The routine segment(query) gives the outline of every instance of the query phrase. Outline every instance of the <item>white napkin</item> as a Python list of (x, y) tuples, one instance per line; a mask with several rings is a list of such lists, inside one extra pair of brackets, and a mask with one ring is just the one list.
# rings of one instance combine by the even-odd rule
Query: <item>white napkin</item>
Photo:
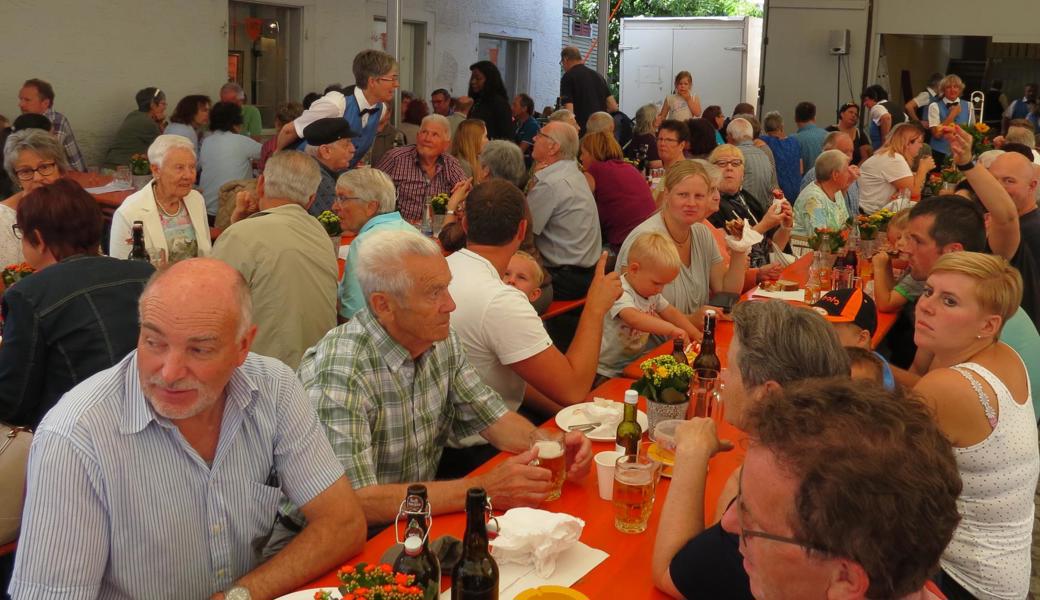
[(125, 182), (113, 180), (113, 181), (103, 186), (87, 188), (84, 190), (91, 194), (100, 194), (121, 191), (128, 191), (134, 189), (133, 186)]
[(584, 403), (574, 414), (581, 413), (588, 417), (590, 422), (597, 422), (601, 423), (601, 427), (609, 425), (617, 425), (623, 418), (623, 404), (607, 399), (596, 397), (592, 403)]
[(730, 250), (739, 253), (745, 253), (754, 245), (760, 242), (764, 239), (761, 233), (755, 231), (747, 220), (744, 221), (742, 238), (738, 240), (734, 237), (728, 234), (725, 238), (727, 246)]
[(584, 527), (584, 521), (567, 514), (522, 507), (511, 509), (497, 519), (499, 524), (499, 532), (492, 545), (492, 555), (499, 564), (533, 564), (538, 576), (545, 578), (550, 577), (555, 569), (557, 557), (576, 543)]

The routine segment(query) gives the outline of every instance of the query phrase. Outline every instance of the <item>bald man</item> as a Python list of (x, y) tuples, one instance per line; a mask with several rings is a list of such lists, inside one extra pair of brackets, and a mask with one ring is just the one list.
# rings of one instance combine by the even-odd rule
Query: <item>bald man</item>
[(1021, 237), (1021, 245), (1010, 263), (1021, 271), (1024, 283), (1022, 307), (1040, 330), (1040, 212), (1037, 205), (1036, 196), (1040, 178), (1039, 168), (1022, 154), (1015, 152), (1007, 152), (994, 160), (989, 169), (1011, 197), (1018, 212)]
[[(279, 361), (249, 353), (254, 336), (249, 289), (236, 270), (216, 259), (190, 259), (176, 264), (151, 279), (139, 303), (141, 330), (137, 349), (116, 365), (74, 387), (40, 423), (31, 452), (23, 527), (11, 587), (11, 598), (118, 597), (245, 599), (278, 597), (340, 564), (362, 548), (365, 526), (360, 506), (293, 372)], [(279, 554), (261, 565), (259, 555), (272, 529), (277, 505), (283, 494), (300, 505), (310, 525)]]

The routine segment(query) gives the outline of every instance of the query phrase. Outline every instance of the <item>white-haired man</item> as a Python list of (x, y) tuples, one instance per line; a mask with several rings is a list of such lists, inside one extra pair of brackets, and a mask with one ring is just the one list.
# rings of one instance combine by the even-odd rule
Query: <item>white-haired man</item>
[(532, 156), (541, 167), (533, 177), (534, 183), (527, 197), (532, 217), (531, 228), (535, 236), (535, 244), (542, 256), (546, 267), (553, 277), (555, 299), (572, 300), (584, 297), (592, 280), (602, 247), (602, 241), (597, 207), (591, 191), (575, 160), (578, 150), (578, 136), (574, 128), (562, 122), (551, 121), (536, 135)]
[(315, 199), (308, 210), (311, 215), (316, 217), (326, 210), (331, 210), (336, 196), (336, 181), (339, 175), (348, 169), (356, 150), (351, 139), (357, 136), (351, 129), (347, 121), (341, 118), (324, 118), (313, 122), (304, 129), (304, 136), (307, 143), (304, 150), (317, 161), (320, 168), (321, 180), (318, 186)]
[(813, 169), (816, 173), (816, 179), (800, 192), (793, 208), (794, 214), (794, 235), (809, 236), (817, 229), (824, 228), (841, 231), (849, 217), (844, 195), (854, 178), (850, 170), (849, 158), (839, 149), (825, 150), (818, 156)]
[[(233, 268), (212, 258), (181, 261), (153, 277), (139, 299), (141, 330), (136, 352), (69, 391), (37, 428), (30, 457), (25, 515), (10, 593), (13, 598), (212, 598), (274, 598), (299, 587), (359, 552), (365, 539), (362, 511), (293, 372), (279, 361), (249, 353), (257, 329), (251, 320), (250, 294), (245, 282)], [(273, 517), (283, 493), (300, 506), (309, 523), (294, 544), (264, 563), (258, 554), (272, 531)]]
[(384, 230), (415, 231), (414, 227), (406, 221), (396, 209), (397, 198), (394, 184), (386, 174), (376, 168), (365, 167), (349, 171), (340, 176), (336, 183), (336, 200), (332, 208), (340, 218), (342, 229), (357, 236), (349, 246), (344, 273), (339, 285), (339, 314), (341, 318), (348, 319), (365, 307), (365, 299), (357, 275), (357, 270), (359, 251), (371, 233)]
[[(840, 131), (831, 131), (824, 139), (822, 150), (825, 151), (835, 149), (839, 150), (852, 160), (854, 148), (852, 138), (847, 134)], [(859, 214), (859, 200), (860, 188), (858, 180), (860, 173), (859, 165), (850, 164), (850, 174), (854, 175), (853, 180), (843, 194), (848, 214), (854, 216)], [(808, 185), (816, 180), (816, 168), (808, 168), (805, 172), (800, 183), (799, 191), (804, 190)]]
[(466, 175), (457, 159), (448, 153), (451, 145), (451, 128), (448, 119), (438, 114), (430, 114), (422, 120), (415, 144), (394, 149), (386, 153), (376, 167), (389, 175), (396, 188), (398, 197), (397, 209), (407, 221), (418, 222), (422, 220), (422, 213), (431, 197), (441, 193), (451, 194), (457, 184), (466, 179)]
[(729, 142), (737, 147), (743, 155), (745, 169), (742, 187), (764, 206), (771, 202), (772, 190), (778, 188), (778, 181), (773, 163), (765, 152), (754, 144), (754, 130), (752, 124), (744, 118), (733, 118), (727, 127), (727, 135)]
[(336, 325), (336, 296), (338, 265), (326, 232), (319, 222), (307, 213), (307, 207), (313, 203), (320, 176), (317, 164), (301, 152), (282, 151), (272, 155), (257, 183), (258, 212), (236, 222), (222, 233), (214, 247), (213, 256), (229, 264), (242, 274), (250, 288), (258, 332), (253, 347), (253, 352), (278, 359), (295, 369), (305, 351)]
[[(529, 450), (529, 436), (535, 427), (515, 412), (508, 411), (497, 393), (483, 383), (470, 365), (460, 340), (449, 328), (449, 316), (456, 306), (447, 288), (452, 277), (438, 244), (414, 231), (381, 231), (372, 233), (358, 253), (357, 273), (367, 304), (350, 322), (334, 329), (305, 354), (298, 374), (326, 429), (326, 433), (360, 499), (369, 525), (392, 522), (409, 483), (425, 482), (434, 513), (461, 511), (468, 487), (484, 487), (494, 499), (496, 508), (537, 505), (549, 493), (550, 471), (529, 464), (536, 454)], [(462, 437), (478, 433), (499, 449), (520, 453), (482, 476), (446, 481), (433, 481), (447, 435)], [(590, 442), (582, 435), (571, 431), (566, 438), (570, 479), (586, 476), (591, 458)], [(287, 509), (279, 519), (290, 532), (297, 523)]]

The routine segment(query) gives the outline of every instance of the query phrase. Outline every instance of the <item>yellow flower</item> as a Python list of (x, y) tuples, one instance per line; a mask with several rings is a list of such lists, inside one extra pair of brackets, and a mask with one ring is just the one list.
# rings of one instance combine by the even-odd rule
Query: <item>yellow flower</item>
[(656, 375), (659, 377), (664, 378), (668, 377), (669, 373), (667, 368), (663, 366), (659, 366), (656, 370)]
[(977, 123), (975, 127), (977, 131), (984, 134), (989, 132), (990, 128), (987, 124), (983, 123)]

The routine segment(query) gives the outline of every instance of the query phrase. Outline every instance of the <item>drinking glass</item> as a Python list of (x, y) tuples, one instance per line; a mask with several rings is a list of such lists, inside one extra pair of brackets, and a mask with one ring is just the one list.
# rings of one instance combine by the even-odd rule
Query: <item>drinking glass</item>
[(551, 501), (561, 497), (563, 485), (566, 478), (567, 466), (564, 436), (564, 432), (556, 429), (536, 429), (531, 433), (530, 442), (530, 448), (537, 449), (538, 457), (530, 464), (548, 469), (551, 473), (551, 488), (546, 500)]
[(655, 495), (656, 474), (660, 464), (643, 455), (629, 455), (618, 458), (615, 466), (612, 499), (614, 510), (616, 529), (624, 533), (640, 533), (646, 530)]
[(713, 418), (721, 402), (719, 391), (721, 381), (719, 371), (712, 369), (697, 369), (691, 387), (691, 395), (690, 408), (687, 418), (698, 417)]
[(128, 166), (123, 165), (116, 168), (114, 176), (114, 180), (127, 186), (132, 186), (132, 176)]

